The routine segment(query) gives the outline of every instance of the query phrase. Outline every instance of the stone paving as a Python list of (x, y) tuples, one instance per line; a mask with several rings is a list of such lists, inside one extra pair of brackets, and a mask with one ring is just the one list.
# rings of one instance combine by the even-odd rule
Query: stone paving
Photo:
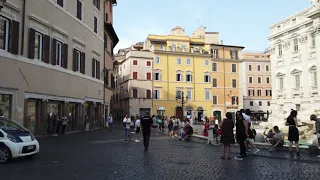
[[(167, 137), (162, 134), (156, 135), (153, 131), (151, 139), (149, 152), (143, 152), (142, 142), (138, 143), (132, 141), (128, 143), (123, 142), (123, 133), (120, 126), (116, 126), (114, 131), (108, 131), (104, 129), (87, 132), (78, 133), (55, 137), (44, 137), (39, 139), (41, 147), (39, 155), (32, 160), (26, 159), (18, 160), (5, 164), (0, 164), (0, 180), (19, 180), (23, 179), (32, 180), (111, 180), (117, 179), (122, 180), (130, 179), (131, 180), (177, 180), (182, 179), (186, 180), (207, 179), (239, 179), (243, 180), (258, 179), (297, 179), (301, 180), (308, 179), (319, 179), (320, 175), (320, 162), (305, 155), (302, 159), (291, 159), (281, 155), (277, 156), (263, 155), (264, 151), (256, 155), (242, 161), (234, 160), (220, 160), (220, 147), (214, 147), (210, 145), (199, 144), (190, 142), (186, 143), (173, 139)], [(233, 148), (234, 156), (238, 149)]]

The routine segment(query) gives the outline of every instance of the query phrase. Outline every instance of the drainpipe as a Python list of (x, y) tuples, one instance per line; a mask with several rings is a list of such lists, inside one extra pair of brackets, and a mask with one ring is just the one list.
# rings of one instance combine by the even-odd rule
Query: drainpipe
[(24, 36), (25, 22), (26, 6), (26, 0), (23, 0), (23, 5), (22, 24), (21, 39), (21, 51), (20, 53), (23, 57), (24, 47)]

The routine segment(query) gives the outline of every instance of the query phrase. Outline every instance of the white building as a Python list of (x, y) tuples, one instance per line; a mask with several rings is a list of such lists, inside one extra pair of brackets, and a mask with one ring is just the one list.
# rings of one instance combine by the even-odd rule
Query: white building
[(277, 120), (287, 117), (292, 109), (298, 110), (298, 119), (305, 121), (308, 120), (311, 114), (315, 114), (320, 115), (320, 98), (319, 94), (320, 74), (320, 61), (320, 4), (317, 0), (312, 2), (312, 7), (303, 10), (269, 27), (271, 32), (269, 38), (270, 43), (272, 78), (272, 88), (273, 92), (271, 109), (272, 113), (272, 119)]

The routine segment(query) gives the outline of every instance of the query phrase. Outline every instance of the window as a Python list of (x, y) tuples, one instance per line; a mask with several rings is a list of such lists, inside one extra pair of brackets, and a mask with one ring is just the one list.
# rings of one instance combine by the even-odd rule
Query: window
[(151, 65), (151, 61), (146, 61), (146, 66), (150, 67)]
[(257, 77), (257, 81), (260, 85), (261, 82), (262, 84), (261, 77)]
[(270, 106), (271, 105), (270, 101), (267, 101), (267, 106)]
[(248, 65), (248, 70), (251, 71), (252, 71), (252, 65)]
[(146, 90), (146, 98), (150, 99), (151, 97), (151, 90)]
[(284, 89), (284, 80), (282, 76), (280, 79), (279, 77), (279, 89), (282, 90)]
[(137, 79), (138, 77), (138, 73), (137, 72), (133, 72), (133, 79)]
[(153, 99), (160, 99), (160, 90), (156, 89), (154, 90), (153, 91)]
[(146, 73), (146, 78), (147, 80), (151, 80), (151, 73), (149, 72)]
[(9, 40), (9, 20), (0, 16), (0, 49), (6, 50), (6, 51), (8, 50)]
[(186, 74), (186, 82), (192, 82), (192, 74)]
[(266, 90), (266, 96), (272, 96), (272, 90), (268, 89), (270, 90)]
[(253, 106), (253, 101), (250, 101), (250, 106)]
[(269, 69), (269, 65), (264, 66), (266, 67), (266, 70), (268, 73)]
[(213, 62), (215, 63), (212, 63), (212, 70), (213, 72), (217, 72), (217, 63)]
[(177, 63), (179, 66), (182, 62), (181, 63), (181, 58), (177, 58)]
[(56, 45), (55, 50), (56, 50), (55, 53), (56, 57), (55, 55), (56, 66), (57, 65), (62, 67), (62, 43), (58, 41), (56, 41)]
[(181, 45), (181, 50), (182, 52), (186, 52), (186, 45), (184, 44)]
[(248, 80), (251, 85), (253, 82), (253, 77), (249, 76), (251, 77), (248, 77)]
[(214, 58), (218, 58), (218, 49), (212, 49), (212, 57)]
[(182, 80), (182, 74), (178, 73), (176, 75), (176, 81), (181, 82)]
[(133, 65), (138, 65), (138, 61), (137, 60), (133, 60)]
[(172, 51), (174, 51), (175, 53), (176, 49), (176, 44), (172, 44)]
[(259, 65), (257, 65), (257, 71), (261, 71), (261, 66)]
[(213, 78), (212, 81), (212, 87), (218, 87), (217, 82), (217, 78)]
[(237, 80), (236, 79), (232, 79), (232, 88), (236, 88), (237, 86)]
[(81, 71), (81, 63), (82, 65), (81, 60), (81, 52), (78, 50), (74, 49), (74, 55), (75, 55), (73, 63), (73, 70), (79, 72)]
[(189, 65), (191, 65), (191, 59), (189, 58), (186, 59), (186, 64)]
[(318, 72), (315, 71), (311, 72), (312, 78), (312, 83), (313, 87), (317, 87), (317, 73)]
[(93, 0), (93, 4), (99, 11), (100, 9), (100, 0)]
[(133, 88), (133, 97), (136, 98), (138, 97), (138, 90), (135, 88)]
[(99, 79), (100, 79), (100, 62), (98, 60), (94, 59), (92, 59), (92, 77)]
[(160, 58), (161, 57), (157, 56), (155, 58), (155, 63), (158, 64), (160, 63)]
[(259, 106), (262, 106), (262, 101), (259, 101)]
[(154, 80), (159, 81), (161, 80), (161, 76), (160, 72), (155, 72), (154, 75)]
[(239, 100), (237, 96), (232, 96), (232, 105), (238, 105), (239, 104)]
[(250, 96), (254, 96), (254, 89), (249, 89), (248, 92), (249, 97)]
[(295, 88), (300, 88), (301, 87), (300, 84), (300, 75), (296, 75), (294, 76), (295, 82)]
[(230, 51), (231, 59), (238, 59), (238, 52), (236, 50), (232, 50)]
[(282, 56), (282, 44), (278, 44), (278, 55), (281, 56)]
[(97, 17), (94, 16), (94, 32), (97, 33), (97, 27), (98, 21)]
[(209, 66), (209, 60), (205, 60), (204, 64), (205, 62), (205, 66)]
[(180, 90), (176, 90), (176, 99), (181, 99), (181, 95), (182, 91)]
[(34, 58), (38, 60), (42, 60), (43, 46), (43, 35), (41, 33), (37, 32), (35, 32), (35, 37), (34, 52)]
[(299, 38), (296, 38), (292, 41), (294, 41), (294, 52), (297, 52), (299, 50), (298, 39)]
[(82, 20), (82, 10), (83, 6), (81, 1), (79, 0), (77, 0), (77, 18), (80, 20)]
[(262, 96), (262, 91), (263, 90), (259, 89), (257, 91), (257, 96)]
[(269, 84), (270, 84), (270, 77), (266, 77), (266, 83)]
[(192, 100), (192, 90), (191, 89), (187, 89), (186, 93), (187, 91), (187, 96), (189, 100)]
[(237, 68), (236, 64), (232, 64), (232, 72), (237, 72)]
[(210, 89), (205, 89), (205, 98), (206, 100), (210, 100)]
[(211, 80), (210, 75), (204, 75), (204, 82), (208, 83), (209, 81), (210, 83), (210, 78)]
[(160, 45), (160, 49), (163, 51), (167, 50), (166, 49), (166, 46), (164, 45)]
[(218, 103), (217, 95), (213, 95), (213, 97), (212, 95), (213, 99), (212, 103), (215, 105), (219, 104)]
[(57, 4), (61, 6), (62, 7), (64, 7), (64, 0), (57, 0)]

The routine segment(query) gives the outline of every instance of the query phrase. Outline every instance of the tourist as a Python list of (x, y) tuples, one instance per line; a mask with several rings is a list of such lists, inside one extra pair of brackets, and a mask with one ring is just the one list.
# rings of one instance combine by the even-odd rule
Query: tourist
[(135, 142), (140, 142), (139, 138), (140, 134), (140, 124), (141, 122), (139, 116), (136, 117), (135, 126), (135, 130), (136, 138)]
[[(268, 129), (266, 129), (263, 134), (266, 136), (265, 141), (271, 144), (270, 140), (272, 140), (272, 138), (273, 138), (275, 134), (274, 134), (272, 129), (271, 129), (268, 131)], [(267, 130), (268, 132), (268, 134), (266, 134), (266, 132)]]
[(154, 114), (152, 117), (153, 123), (152, 127), (155, 129), (157, 128), (157, 118)]
[(161, 127), (163, 133), (164, 131), (166, 120), (168, 118), (166, 118), (162, 116), (161, 120), (162, 118), (162, 122)]
[[(317, 115), (311, 115), (310, 118), (310, 120), (315, 121), (315, 131), (316, 129), (315, 133), (317, 136), (318, 141), (318, 145), (320, 148), (320, 119), (315, 116)], [(319, 156), (316, 157), (320, 158), (320, 154)]]
[(151, 131), (151, 127), (153, 123), (152, 117), (151, 119), (148, 115), (148, 113), (145, 114), (147, 115), (142, 118), (141, 122), (143, 137), (144, 150), (147, 151), (148, 151), (150, 137)]
[(255, 130), (252, 130), (251, 127), (252, 123), (251, 116), (251, 111), (250, 109), (246, 109), (246, 110), (241, 109), (240, 111), (242, 114), (243, 118), (247, 121), (248, 129), (248, 133), (249, 137), (247, 137), (246, 141), (247, 151), (248, 151), (252, 150), (248, 147), (250, 146), (255, 149), (255, 150), (254, 154), (258, 153), (260, 150), (254, 146), (256, 145), (252, 144), (254, 143), (255, 135), (256, 135)]
[(157, 118), (157, 123), (159, 127), (159, 128), (160, 133), (162, 129), (162, 125), (163, 121), (162, 123), (162, 117), (159, 115)]
[(174, 125), (173, 121), (174, 117), (170, 117), (168, 124), (168, 127), (169, 135), (172, 139), (174, 134), (173, 127), (173, 123)]
[(247, 121), (243, 118), (242, 113), (239, 111), (237, 111), (236, 114), (236, 136), (237, 142), (240, 146), (240, 156), (235, 158), (238, 159), (242, 159), (246, 157), (247, 157), (247, 153), (246, 149), (245, 142), (248, 136), (248, 125)]
[(178, 135), (179, 123), (179, 119), (180, 118), (176, 117), (173, 122), (174, 124), (173, 130), (174, 132), (174, 136), (177, 136)]
[(208, 130), (210, 127), (209, 121), (207, 119), (204, 125), (204, 136), (207, 137), (208, 137)]
[(62, 115), (61, 124), (62, 130), (62, 134), (65, 134), (65, 130), (67, 125), (68, 120), (66, 115), (64, 114)]
[(230, 154), (230, 144), (234, 144), (235, 143), (233, 131), (234, 125), (234, 123), (232, 119), (232, 114), (229, 112), (226, 113), (226, 118), (224, 119), (223, 120), (221, 124), (222, 134), (221, 138), (222, 148), (222, 154), (221, 159), (225, 159), (225, 158), (229, 160), (231, 159)]
[(270, 143), (274, 146), (270, 149), (268, 150), (271, 152), (278, 148), (283, 146), (284, 144), (284, 139), (285, 135), (281, 130), (280, 131), (278, 126), (274, 126), (273, 129), (274, 130), (274, 134), (272, 138), (270, 138), (269, 142), (270, 140)]
[(112, 130), (112, 126), (113, 120), (112, 114), (111, 113), (108, 117), (108, 125), (110, 132)]
[(289, 126), (288, 137), (289, 142), (289, 146), (290, 156), (292, 157), (294, 156), (292, 151), (292, 147), (294, 141), (295, 143), (297, 157), (300, 157), (299, 148), (299, 132), (297, 127), (298, 125), (297, 118), (297, 111), (293, 110), (292, 109), (290, 115), (287, 119), (286, 126)]
[(178, 140), (182, 141), (186, 141), (190, 140), (193, 133), (193, 129), (191, 125), (188, 123), (185, 124), (184, 132), (182, 133), (181, 134), (181, 138)]
[(127, 116), (129, 115), (125, 115), (124, 119), (123, 120), (124, 131), (125, 137), (125, 142), (127, 142), (131, 140), (130, 135), (130, 129), (131, 119)]

